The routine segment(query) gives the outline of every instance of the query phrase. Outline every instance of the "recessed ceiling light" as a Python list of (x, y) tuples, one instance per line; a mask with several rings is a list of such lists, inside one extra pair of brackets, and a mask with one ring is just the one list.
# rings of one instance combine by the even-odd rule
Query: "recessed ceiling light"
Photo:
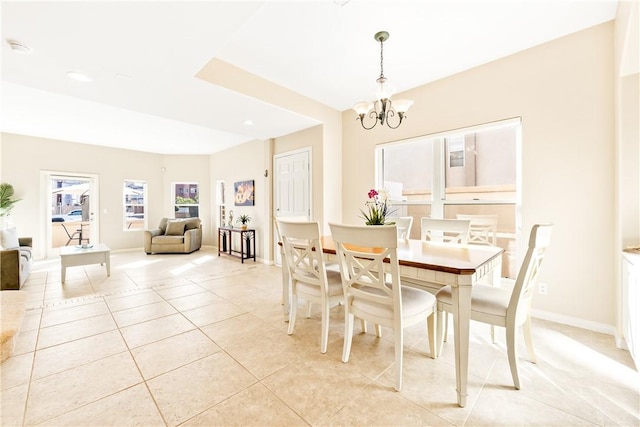
[(92, 79), (86, 75), (82, 73), (73, 71), (68, 71), (67, 74), (68, 77), (78, 81), (85, 82), (92, 82)]
[(10, 46), (13, 52), (18, 53), (16, 54), (27, 55), (29, 54), (33, 51), (29, 47), (17, 41), (8, 39), (7, 42)]
[(244, 120), (243, 124), (246, 126), (251, 126), (255, 123), (250, 119), (245, 119), (247, 120)]

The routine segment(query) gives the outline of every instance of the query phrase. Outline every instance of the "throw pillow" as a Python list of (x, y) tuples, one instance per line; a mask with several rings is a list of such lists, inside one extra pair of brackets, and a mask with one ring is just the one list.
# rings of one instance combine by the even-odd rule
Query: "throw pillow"
[(17, 229), (15, 227), (0, 231), (0, 246), (6, 249), (14, 249), (19, 248), (19, 242), (17, 233)]
[(162, 218), (159, 225), (159, 229), (161, 230), (161, 234), (166, 234), (166, 230), (168, 218), (164, 217), (166, 218)]
[(185, 230), (187, 230), (196, 229), (200, 227), (200, 219), (198, 218), (191, 218), (185, 220)]
[(173, 221), (169, 220), (167, 223), (167, 227), (166, 230), (165, 235), (172, 236), (182, 236), (184, 233), (185, 224), (184, 221)]

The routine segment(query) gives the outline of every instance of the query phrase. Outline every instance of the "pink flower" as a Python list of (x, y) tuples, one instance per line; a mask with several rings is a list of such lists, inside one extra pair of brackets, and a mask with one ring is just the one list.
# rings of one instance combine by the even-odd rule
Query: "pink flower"
[(372, 199), (379, 194), (375, 189), (371, 189), (368, 193), (368, 197), (371, 199)]

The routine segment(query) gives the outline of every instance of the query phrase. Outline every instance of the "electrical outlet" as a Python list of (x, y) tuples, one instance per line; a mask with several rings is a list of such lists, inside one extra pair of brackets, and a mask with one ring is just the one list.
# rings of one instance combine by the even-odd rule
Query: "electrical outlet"
[(548, 287), (546, 283), (539, 283), (538, 286), (538, 290), (539, 294), (543, 295), (547, 295), (548, 293)]

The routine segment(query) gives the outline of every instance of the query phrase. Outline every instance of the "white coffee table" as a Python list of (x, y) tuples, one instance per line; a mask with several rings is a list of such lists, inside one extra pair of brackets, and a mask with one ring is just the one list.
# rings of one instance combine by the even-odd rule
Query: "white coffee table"
[(110, 276), (110, 248), (104, 244), (96, 244), (86, 248), (82, 248), (79, 246), (65, 246), (60, 248), (61, 268), (61, 280), (63, 284), (65, 282), (66, 270), (67, 267), (79, 266), (99, 263), (101, 265), (106, 264), (107, 276)]

